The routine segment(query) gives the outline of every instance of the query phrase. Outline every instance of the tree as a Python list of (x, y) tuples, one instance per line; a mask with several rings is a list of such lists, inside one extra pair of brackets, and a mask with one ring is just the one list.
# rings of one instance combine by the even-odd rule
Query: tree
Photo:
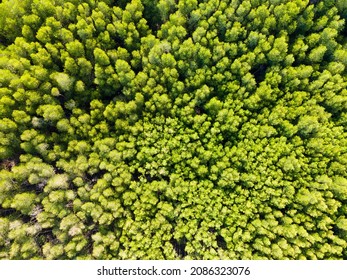
[(59, 120), (64, 116), (64, 112), (60, 105), (42, 105), (38, 108), (37, 113), (42, 116), (43, 116), (44, 120), (50, 122), (54, 122)]
[(60, 72), (60, 73), (57, 72), (52, 74), (51, 73), (50, 77), (56, 84), (60, 89), (64, 91), (68, 91), (71, 90), (74, 80), (74, 78), (69, 76), (68, 74)]
[(309, 59), (313, 62), (321, 62), (323, 59), (324, 55), (327, 50), (328, 49), (324, 46), (320, 46), (316, 48), (315, 48), (311, 51), (309, 55)]

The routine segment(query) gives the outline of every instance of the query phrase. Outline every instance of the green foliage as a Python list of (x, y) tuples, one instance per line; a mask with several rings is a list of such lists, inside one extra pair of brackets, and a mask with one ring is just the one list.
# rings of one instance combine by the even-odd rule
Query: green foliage
[(345, 1), (262, 1), (206, 1), (186, 0), (78, 1), (45, 0), (25, 1), (7, 0), (0, 3), (0, 259), (347, 259), (347, 233), (347, 93), (346, 8)]
[(21, 26), (23, 23), (23, 17), (29, 13), (30, 3), (31, 1), (27, 0), (23, 1), (17, 0), (5, 0), (0, 3), (0, 38), (3, 43), (8, 44), (13, 42), (17, 36), (20, 36)]

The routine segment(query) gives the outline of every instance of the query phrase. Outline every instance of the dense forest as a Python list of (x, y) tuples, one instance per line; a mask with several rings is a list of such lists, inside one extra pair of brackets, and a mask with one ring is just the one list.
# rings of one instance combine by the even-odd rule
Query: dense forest
[(0, 4), (0, 259), (347, 259), (347, 24), (347, 0), (103, 0), (3, 0)]

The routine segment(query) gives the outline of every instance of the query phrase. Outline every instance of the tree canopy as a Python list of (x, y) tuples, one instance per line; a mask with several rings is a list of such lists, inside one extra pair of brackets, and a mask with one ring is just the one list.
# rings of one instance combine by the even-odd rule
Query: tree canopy
[(346, 1), (272, 0), (137, 0), (125, 1), (35, 0), (31, 1), (5, 0), (0, 3), (0, 259), (347, 259), (347, 52)]

